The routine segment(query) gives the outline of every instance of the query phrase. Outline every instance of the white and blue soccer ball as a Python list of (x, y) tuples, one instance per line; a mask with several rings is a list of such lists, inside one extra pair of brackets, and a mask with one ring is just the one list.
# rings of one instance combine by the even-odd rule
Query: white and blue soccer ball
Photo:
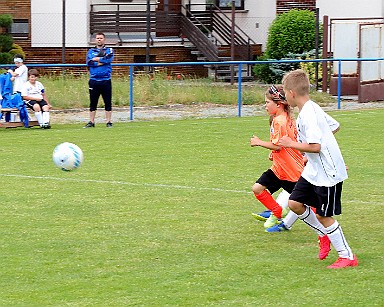
[(53, 161), (57, 167), (64, 171), (69, 171), (74, 170), (81, 166), (83, 162), (84, 158), (82, 150), (76, 145), (68, 142), (64, 142), (56, 146), (53, 152)]

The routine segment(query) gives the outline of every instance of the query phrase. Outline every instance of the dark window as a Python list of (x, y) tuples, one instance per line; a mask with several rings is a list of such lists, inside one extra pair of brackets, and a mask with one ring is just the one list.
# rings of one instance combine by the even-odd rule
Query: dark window
[(15, 38), (28, 38), (29, 34), (29, 23), (28, 19), (14, 19), (12, 24), (9, 30), (9, 34), (10, 34)]
[[(216, 5), (221, 9), (231, 9), (232, 7), (232, 0), (216, 0)], [(244, 0), (235, 0), (235, 8), (238, 10), (243, 10), (244, 8)]]

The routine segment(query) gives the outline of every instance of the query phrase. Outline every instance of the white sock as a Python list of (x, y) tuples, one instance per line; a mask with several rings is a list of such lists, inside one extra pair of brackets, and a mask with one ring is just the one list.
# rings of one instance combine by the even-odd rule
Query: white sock
[(36, 112), (34, 113), (37, 120), (40, 125), (40, 127), (43, 123), (42, 112)]
[(341, 227), (337, 221), (335, 221), (332, 225), (326, 228), (327, 233), (328, 237), (330, 240), (335, 249), (338, 253), (339, 257), (344, 258), (348, 258), (353, 261), (353, 255), (352, 251), (347, 242), (342, 231)]
[(290, 210), (286, 216), (283, 220), (284, 224), (287, 229), (291, 229), (291, 228), (296, 221), (297, 221), (298, 217), (298, 215), (291, 210)]
[(322, 236), (327, 233), (325, 227), (320, 223), (315, 214), (309, 207), (305, 205), (305, 211), (302, 215), (298, 215), (298, 219), (299, 218), (305, 223), (313, 229), (318, 235)]
[(48, 112), (42, 112), (42, 120), (44, 124), (49, 124), (50, 118), (50, 113)]
[(286, 192), (288, 191), (282, 190), (279, 194), (277, 198), (276, 197), (276, 202), (284, 209), (288, 207), (288, 202), (290, 194), (290, 193)]

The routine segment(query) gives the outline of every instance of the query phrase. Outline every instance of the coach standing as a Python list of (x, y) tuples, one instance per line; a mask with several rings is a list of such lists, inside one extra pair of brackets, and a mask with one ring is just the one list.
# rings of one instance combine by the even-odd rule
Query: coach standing
[(108, 128), (112, 127), (111, 117), (112, 109), (112, 85), (111, 78), (112, 68), (111, 64), (114, 58), (114, 52), (112, 48), (105, 47), (105, 37), (104, 33), (97, 33), (95, 37), (96, 41), (96, 46), (88, 50), (86, 62), (90, 73), (89, 87), (90, 101), (90, 121), (83, 128), (95, 127), (95, 118), (99, 97), (102, 96), (104, 102), (105, 108), (106, 125)]

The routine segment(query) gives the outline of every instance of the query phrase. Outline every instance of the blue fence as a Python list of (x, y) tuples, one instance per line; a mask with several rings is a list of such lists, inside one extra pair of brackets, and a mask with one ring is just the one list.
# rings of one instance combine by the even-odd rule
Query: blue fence
[[(143, 67), (154, 67), (183, 66), (206, 65), (221, 65), (226, 64), (238, 66), (238, 71), (242, 71), (243, 64), (244, 65), (273, 64), (274, 63), (301, 63), (310, 62), (314, 63), (331, 62), (338, 62), (338, 72), (337, 101), (338, 109), (341, 109), (341, 80), (342, 62), (349, 62), (353, 61), (357, 62), (368, 61), (384, 61), (384, 58), (334, 58), (330, 59), (322, 59), (300, 60), (285, 60), (251, 61), (237, 61), (215, 62), (184, 62), (162, 63), (126, 63), (112, 64), (112, 66), (129, 67), (129, 91), (130, 113), (130, 120), (133, 120), (134, 89), (133, 83), (134, 75), (134, 67), (138, 66)], [(68, 67), (86, 67), (86, 64), (38, 64), (28, 63), (29, 66), (38, 67), (58, 67), (63, 68)], [(238, 99), (237, 103), (238, 107), (238, 116), (241, 117), (242, 111), (242, 77), (240, 73), (238, 77)], [(10, 67), (15, 65), (7, 65), (1, 64), (0, 68)]]

